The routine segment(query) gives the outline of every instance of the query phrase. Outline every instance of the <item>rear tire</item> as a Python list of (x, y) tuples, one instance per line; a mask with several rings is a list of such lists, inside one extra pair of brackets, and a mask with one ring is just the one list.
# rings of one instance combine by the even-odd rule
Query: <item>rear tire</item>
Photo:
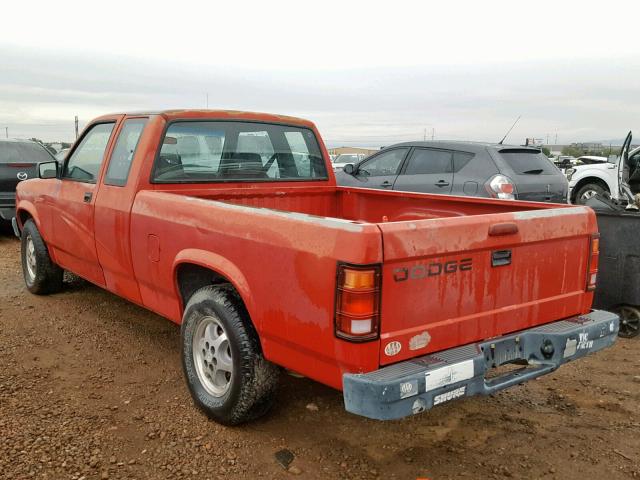
[(182, 355), (183, 369), (189, 389), (196, 405), (215, 421), (225, 425), (238, 425), (262, 416), (271, 408), (274, 400), (280, 371), (278, 367), (265, 359), (262, 355), (258, 338), (244, 306), (234, 290), (228, 286), (206, 286), (196, 291), (188, 301), (183, 317), (182, 328)]
[(591, 198), (596, 195), (602, 195), (606, 193), (609, 193), (607, 189), (600, 185), (596, 183), (588, 183), (580, 187), (575, 196), (575, 204), (585, 204), (587, 200)]
[(27, 220), (24, 225), (21, 237), (21, 257), (24, 280), (28, 290), (33, 294), (42, 295), (59, 292), (62, 288), (64, 271), (56, 264), (51, 259), (47, 247), (38, 230), (33, 220)]

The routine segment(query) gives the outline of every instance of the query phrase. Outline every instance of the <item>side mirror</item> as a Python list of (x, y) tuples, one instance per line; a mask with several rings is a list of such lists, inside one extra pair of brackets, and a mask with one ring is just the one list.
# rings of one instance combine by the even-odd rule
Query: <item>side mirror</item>
[(39, 178), (44, 179), (57, 178), (58, 174), (58, 163), (56, 160), (51, 162), (46, 162), (38, 164), (38, 172)]
[(353, 164), (346, 164), (343, 169), (343, 171), (347, 174), (352, 175), (354, 174), (356, 170)]

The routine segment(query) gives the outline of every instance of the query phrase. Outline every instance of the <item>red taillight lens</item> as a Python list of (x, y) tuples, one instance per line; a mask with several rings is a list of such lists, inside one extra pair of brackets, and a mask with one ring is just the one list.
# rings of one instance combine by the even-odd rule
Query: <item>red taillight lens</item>
[(335, 324), (336, 336), (352, 341), (365, 341), (377, 338), (379, 333), (379, 318), (381, 274), (379, 265), (355, 266), (356, 265), (339, 264), (337, 274)]
[(590, 250), (587, 274), (586, 289), (587, 291), (591, 291), (595, 290), (596, 286), (598, 267), (599, 245), (599, 233), (595, 233), (597, 234), (592, 234), (590, 241)]
[(487, 190), (490, 195), (495, 198), (506, 199), (515, 199), (515, 186), (511, 180), (504, 175), (498, 174), (495, 175), (487, 182), (486, 187)]

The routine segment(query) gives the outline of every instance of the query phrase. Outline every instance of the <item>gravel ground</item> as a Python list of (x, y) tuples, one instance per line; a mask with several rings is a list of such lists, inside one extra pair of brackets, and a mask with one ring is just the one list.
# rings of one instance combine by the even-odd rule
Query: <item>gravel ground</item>
[[(44, 478), (54, 479), (277, 478), (413, 479), (478, 478), (611, 479), (640, 477), (640, 340), (619, 340), (615, 347), (565, 367), (548, 376), (487, 398), (465, 399), (401, 421), (382, 423), (353, 416), (344, 411), (340, 393), (311, 381), (284, 375), (275, 409), (263, 419), (246, 426), (227, 429), (208, 420), (192, 404), (181, 373), (178, 326), (82, 281), (68, 283), (63, 293), (47, 297), (31, 296), (24, 287), (19, 262), (19, 243), (10, 236), (0, 236), (0, 466), (1, 479)], [(278, 464), (274, 454), (284, 448), (295, 455), (288, 471)]]

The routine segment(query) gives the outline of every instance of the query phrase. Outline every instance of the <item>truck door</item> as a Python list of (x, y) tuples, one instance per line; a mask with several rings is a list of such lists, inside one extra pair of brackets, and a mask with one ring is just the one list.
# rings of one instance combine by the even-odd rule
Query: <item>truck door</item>
[(58, 196), (53, 205), (52, 219), (53, 225), (53, 243), (56, 261), (63, 267), (100, 286), (105, 286), (104, 277), (98, 261), (95, 244), (94, 227), (94, 211), (96, 184), (105, 154), (110, 144), (111, 135), (115, 125), (115, 120), (98, 123), (87, 129), (67, 159), (63, 168)]
[(629, 155), (629, 151), (632, 139), (632, 133), (630, 130), (623, 144), (618, 165), (618, 182), (619, 198), (627, 201), (629, 205), (634, 205), (634, 200), (632, 192), (629, 185), (630, 174)]
[(142, 303), (138, 285), (133, 270), (130, 239), (130, 214), (137, 188), (138, 171), (143, 159), (136, 156), (141, 137), (148, 120), (146, 117), (128, 117), (123, 121), (115, 139), (114, 146), (108, 160), (95, 203), (95, 240), (98, 259), (104, 275), (106, 289), (138, 303)]
[(414, 148), (410, 155), (395, 183), (394, 189), (397, 190), (428, 193), (443, 194), (451, 193), (453, 180), (453, 151), (422, 148)]

